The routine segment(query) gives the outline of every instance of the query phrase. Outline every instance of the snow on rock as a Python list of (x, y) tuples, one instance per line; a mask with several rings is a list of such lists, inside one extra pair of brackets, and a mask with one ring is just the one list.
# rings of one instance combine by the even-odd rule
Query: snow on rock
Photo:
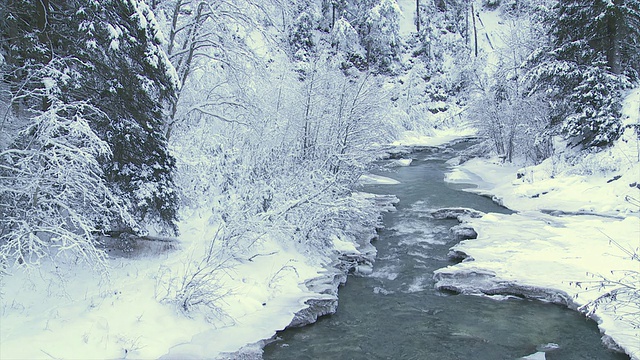
[(477, 234), (475, 230), (471, 225), (464, 223), (452, 227), (451, 229), (450, 227), (450, 232), (460, 239), (473, 239), (477, 238)]
[(364, 174), (358, 180), (360, 184), (365, 185), (391, 185), (400, 184), (400, 182), (396, 180), (391, 178), (378, 175), (370, 174)]
[(410, 166), (410, 165), (413, 160), (414, 159), (396, 159), (393, 163), (399, 166), (403, 167)]
[(334, 235), (329, 239), (332, 241), (335, 250), (342, 253), (348, 253), (359, 254), (359, 252), (356, 247), (356, 246), (357, 245), (350, 241), (343, 240), (338, 237)]
[(546, 360), (546, 354), (543, 352), (536, 352), (536, 353), (523, 357), (520, 359), (535, 360)]
[(480, 218), (485, 214), (481, 212), (474, 209), (466, 208), (456, 207), (454, 208), (443, 208), (432, 210), (430, 211), (430, 215), (435, 219), (457, 219), (461, 221), (465, 218)]
[(454, 128), (432, 129), (430, 134), (424, 134), (414, 131), (406, 131), (401, 134), (398, 140), (397, 140), (391, 145), (398, 146), (439, 146), (461, 138), (476, 136), (478, 130), (468, 125), (462, 124)]

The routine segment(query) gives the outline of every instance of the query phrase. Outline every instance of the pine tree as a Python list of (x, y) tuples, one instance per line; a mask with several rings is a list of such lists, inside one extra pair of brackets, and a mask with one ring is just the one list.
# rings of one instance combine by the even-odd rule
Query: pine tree
[(604, 61), (608, 70), (616, 74), (631, 70), (629, 59), (635, 57), (623, 58), (623, 54), (630, 55), (637, 52), (640, 33), (639, 23), (640, 15), (639, 2), (635, 0), (595, 0), (585, 5), (584, 1), (570, 0), (561, 0), (555, 10), (556, 19), (552, 23), (552, 33), (555, 39), (554, 45), (559, 56), (569, 60), (570, 59), (580, 64), (585, 64)]
[[(0, 6), (0, 12), (3, 16), (0, 50), (6, 60), (2, 78), (12, 93), (12, 108), (19, 119), (24, 119), (25, 127), (39, 114), (48, 110), (54, 100), (61, 104), (73, 104), (81, 101), (96, 110), (83, 114), (83, 118), (100, 140), (107, 144), (109, 152), (98, 157), (101, 177), (113, 194), (122, 202), (134, 221), (118, 216), (109, 218), (105, 227), (121, 231), (145, 232), (145, 225), (153, 224), (170, 233), (174, 233), (178, 200), (172, 176), (175, 161), (168, 152), (163, 133), (163, 106), (173, 96), (175, 89), (175, 74), (160, 45), (161, 41), (153, 15), (148, 7), (137, 0), (75, 1), (56, 3), (41, 1), (12, 0)], [(39, 76), (42, 68), (53, 68), (57, 74), (54, 80)], [(56, 91), (55, 96), (49, 92), (53, 87)], [(57, 112), (56, 116), (64, 116), (65, 112)]]
[[(178, 199), (172, 177), (175, 161), (168, 151), (164, 135), (163, 106), (174, 96), (176, 85), (175, 74), (161, 46), (161, 40), (153, 14), (147, 6), (135, 0), (112, 0), (108, 1), (95, 1), (92, 5), (77, 12), (80, 25), (80, 39), (78, 46), (84, 48), (82, 55), (84, 61), (89, 64), (84, 86), (92, 100), (102, 108), (106, 115), (95, 123), (96, 130), (110, 145), (113, 154), (111, 160), (104, 163), (105, 178), (113, 187), (115, 192), (127, 200), (130, 209), (140, 224), (156, 224), (169, 233), (174, 232)], [(139, 231), (144, 229), (139, 228), (130, 230)]]
[(366, 52), (366, 58), (368, 63), (377, 67), (382, 72), (390, 72), (393, 64), (398, 58), (400, 46), (399, 23), (401, 12), (395, 0), (381, 0), (380, 2), (367, 11), (364, 23), (361, 27), (362, 38), (361, 42)]
[(534, 61), (538, 64), (530, 73), (534, 90), (544, 88), (554, 104), (554, 121), (574, 143), (587, 147), (601, 147), (610, 144), (619, 137), (621, 131), (619, 90), (631, 79), (637, 78), (637, 66), (632, 62), (637, 61), (637, 55), (624, 56), (637, 53), (637, 43), (640, 31), (634, 24), (638, 24), (638, 0), (598, 0), (586, 3), (578, 0), (560, 0), (556, 6), (548, 23), (552, 40), (547, 51), (540, 52)]

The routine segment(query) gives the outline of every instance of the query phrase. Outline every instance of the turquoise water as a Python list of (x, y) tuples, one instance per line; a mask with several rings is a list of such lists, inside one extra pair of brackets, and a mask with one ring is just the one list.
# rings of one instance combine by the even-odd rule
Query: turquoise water
[(445, 161), (457, 155), (455, 146), (442, 149), (429, 149), (407, 156), (415, 159), (410, 166), (397, 168), (392, 171), (378, 173), (401, 181), (399, 185), (366, 186), (363, 190), (375, 193), (396, 195), (400, 200), (398, 211), (384, 215), (385, 228), (375, 244), (379, 252), (372, 275), (364, 277), (350, 276), (346, 286), (340, 289), (338, 313), (320, 319), (316, 324), (279, 333), (278, 340), (264, 349), (264, 359), (515, 359), (535, 353), (539, 347), (549, 343), (557, 344), (559, 348), (546, 353), (546, 359), (629, 359), (626, 355), (609, 351), (602, 345), (597, 325), (583, 316), (562, 306), (521, 299), (497, 300), (482, 297), (447, 294), (434, 290), (433, 270), (452, 264), (447, 257), (448, 249), (458, 241), (448, 233), (450, 227), (458, 223), (454, 220), (433, 220), (426, 215), (429, 209), (444, 207), (469, 207), (486, 212), (510, 212), (483, 197), (461, 191), (459, 186), (446, 185), (443, 180), (447, 167)]

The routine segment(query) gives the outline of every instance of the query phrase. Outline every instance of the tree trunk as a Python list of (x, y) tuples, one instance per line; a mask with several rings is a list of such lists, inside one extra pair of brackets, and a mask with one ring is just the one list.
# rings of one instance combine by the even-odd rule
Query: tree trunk
[(49, 7), (49, 1), (47, 0), (37, 0), (36, 2), (37, 20), (37, 25), (40, 32), (44, 32), (45, 28), (47, 24), (47, 14)]
[(471, 14), (473, 27), (474, 35), (474, 51), (475, 57), (478, 57), (478, 45), (477, 30), (475, 16), (475, 12), (473, 4), (471, 4)]
[(609, 14), (607, 21), (607, 34), (608, 38), (607, 55), (607, 60), (610, 70), (615, 74), (621, 74), (620, 53), (620, 37), (618, 24), (619, 17), (616, 11), (621, 4), (621, 0), (614, 0), (614, 8), (613, 12)]
[[(36, 17), (38, 30), (38, 38), (41, 43), (47, 45), (47, 47), (50, 42), (47, 35), (46, 29), (48, 22), (49, 0), (36, 0)], [(42, 98), (42, 103), (41, 105), (42, 111), (47, 111), (51, 105), (51, 101), (48, 95), (44, 95)], [(50, 56), (53, 57), (53, 51), (51, 51)], [(43, 62), (47, 62), (44, 59)]]
[(304, 159), (309, 159), (311, 154), (311, 148), (313, 145), (311, 137), (311, 115), (312, 97), (314, 89), (315, 79), (315, 65), (310, 78), (310, 82), (309, 87), (307, 91), (305, 104), (304, 119), (304, 131), (302, 145), (302, 155)]
[(469, 35), (469, 8), (467, 8), (465, 12), (465, 21), (464, 36), (465, 42), (468, 46), (470, 42)]
[(333, 2), (332, 3), (332, 20), (331, 27), (333, 30), (334, 24), (335, 26), (336, 14), (336, 5), (335, 1)]
[(420, 0), (416, 0), (416, 29), (419, 34), (420, 31), (421, 20), (420, 17)]

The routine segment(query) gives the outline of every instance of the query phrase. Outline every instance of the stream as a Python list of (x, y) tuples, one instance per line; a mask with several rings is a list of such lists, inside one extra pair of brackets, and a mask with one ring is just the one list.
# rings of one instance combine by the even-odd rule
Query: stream
[(364, 191), (380, 194), (394, 194), (400, 199), (395, 212), (384, 214), (384, 229), (374, 243), (378, 251), (373, 274), (366, 276), (350, 276), (346, 285), (340, 289), (338, 313), (320, 319), (315, 324), (278, 333), (276, 340), (264, 349), (264, 359), (430, 359), (438, 360), (457, 359), (516, 359), (539, 352), (537, 359), (599, 359), (628, 359), (627, 355), (608, 350), (602, 343), (596, 323), (563, 306), (518, 298), (467, 296), (445, 293), (434, 290), (433, 271), (453, 263), (447, 258), (448, 249), (459, 241), (448, 229), (457, 224), (457, 220), (436, 220), (428, 216), (428, 210), (446, 207), (467, 207), (486, 212), (510, 213), (508, 209), (499, 207), (489, 199), (461, 190), (461, 185), (446, 184), (443, 180), (448, 167), (446, 163), (468, 144), (460, 143), (439, 148), (428, 148), (406, 156), (414, 159), (410, 166), (394, 168), (391, 172), (377, 173), (401, 181), (399, 185), (366, 185)]

